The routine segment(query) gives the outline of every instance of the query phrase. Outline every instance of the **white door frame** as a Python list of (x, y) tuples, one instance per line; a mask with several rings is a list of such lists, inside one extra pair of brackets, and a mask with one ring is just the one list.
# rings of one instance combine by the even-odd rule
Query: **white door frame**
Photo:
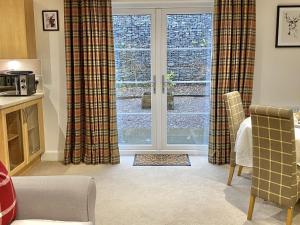
[[(160, 73), (162, 78), (162, 75), (167, 73), (167, 14), (191, 14), (208, 13), (212, 13), (213, 9), (212, 7), (204, 7), (198, 8), (192, 7), (194, 8), (170, 8), (158, 9), (160, 14), (162, 23), (161, 26), (161, 33), (160, 37), (161, 43), (161, 48), (160, 53), (161, 51), (160, 59), (161, 65), (159, 68), (161, 69)], [(160, 149), (176, 151), (182, 151), (182, 149), (188, 150), (207, 151), (207, 145), (187, 145), (171, 144), (167, 144), (167, 90), (161, 97), (162, 99), (161, 111), (162, 119), (161, 125), (162, 125), (161, 131), (162, 129), (162, 142), (161, 140), (162, 145)]]
[[(151, 37), (151, 81), (152, 83), (155, 76), (157, 80), (156, 69), (156, 59), (155, 61), (156, 50), (155, 45), (156, 47), (156, 40), (155, 36), (156, 32), (156, 18), (155, 9), (135, 8), (137, 9), (123, 8), (115, 8), (117, 9), (113, 9), (113, 15), (151, 15), (151, 33), (150, 31)], [(119, 145), (120, 149), (125, 151), (130, 150), (134, 150), (132, 151), (139, 150), (150, 150), (152, 151), (157, 149), (157, 146), (156, 148), (158, 142), (156, 132), (157, 134), (157, 104), (158, 106), (157, 101), (158, 99), (154, 93), (153, 88), (154, 83), (152, 84), (151, 93), (151, 138), (152, 144), (150, 145)], [(158, 90), (156, 85), (156, 87), (156, 94)]]
[(167, 39), (167, 22), (166, 18), (167, 14), (187, 14), (194, 14), (206, 12), (212, 13), (213, 8), (209, 6), (204, 7), (178, 8), (177, 7), (171, 8), (164, 7), (160, 8), (143, 8), (142, 6), (135, 8), (130, 8), (130, 4), (126, 4), (126, 7), (122, 6), (118, 7), (113, 7), (113, 15), (151, 15), (151, 76), (152, 82), (155, 75), (156, 79), (156, 94), (153, 93), (153, 87), (151, 90), (151, 102), (152, 124), (152, 129), (151, 133), (152, 137), (152, 145), (120, 145), (120, 148), (122, 155), (129, 155), (142, 152), (145, 153), (159, 152), (160, 153), (185, 153), (199, 155), (207, 155), (208, 145), (167, 145), (167, 95), (162, 93), (162, 75), (167, 73), (167, 47), (166, 43)]

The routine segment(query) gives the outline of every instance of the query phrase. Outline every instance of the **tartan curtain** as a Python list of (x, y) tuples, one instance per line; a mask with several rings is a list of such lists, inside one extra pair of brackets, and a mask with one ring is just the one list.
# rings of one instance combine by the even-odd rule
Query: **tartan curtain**
[(246, 116), (249, 115), (249, 107), (251, 103), (252, 94), (255, 54), (256, 10), (256, 4), (255, 0), (215, 0), (214, 13), (214, 44), (212, 68), (211, 89), (210, 131), (209, 134), (209, 162), (215, 164), (225, 164), (230, 162), (230, 153), (231, 149), (228, 124), (226, 115), (225, 106), (223, 99), (223, 94), (233, 91), (240, 91)]
[(112, 25), (112, 12), (110, 0), (64, 0), (65, 12), (65, 32), (66, 54), (67, 91), (68, 111), (67, 129), (65, 151), (65, 164), (73, 163), (77, 164), (81, 162), (88, 164), (116, 164), (120, 162), (118, 146), (118, 140), (116, 118), (115, 74), (114, 53)]

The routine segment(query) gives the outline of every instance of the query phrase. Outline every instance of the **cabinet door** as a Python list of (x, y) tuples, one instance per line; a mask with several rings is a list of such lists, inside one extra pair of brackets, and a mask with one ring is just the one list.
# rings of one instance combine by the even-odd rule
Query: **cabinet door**
[(39, 121), (39, 111), (38, 104), (34, 104), (30, 106), (29, 106), (24, 109), (25, 119), (27, 126), (27, 131), (28, 143), (28, 147), (29, 157), (33, 156), (33, 155), (41, 150), (40, 132)]
[(0, 22), (0, 59), (13, 59), (32, 58), (36, 58), (36, 51), (35, 34), (34, 21), (33, 0), (0, 0), (0, 13), (1, 17)]
[(10, 171), (14, 170), (24, 162), (25, 162), (24, 149), (23, 141), (22, 124), (22, 119), (21, 110), (17, 110), (6, 114), (7, 135), (9, 161), (10, 167)]

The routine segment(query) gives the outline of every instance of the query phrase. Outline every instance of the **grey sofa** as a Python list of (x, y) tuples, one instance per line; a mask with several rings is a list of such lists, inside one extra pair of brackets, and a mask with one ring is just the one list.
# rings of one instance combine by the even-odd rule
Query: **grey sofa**
[(30, 176), (25, 177), (13, 177), (13, 183), (16, 191), (17, 201), (17, 218), (11, 225), (48, 225), (52, 224), (73, 225), (95, 225), (95, 211), (96, 187), (94, 179), (90, 177), (82, 176)]

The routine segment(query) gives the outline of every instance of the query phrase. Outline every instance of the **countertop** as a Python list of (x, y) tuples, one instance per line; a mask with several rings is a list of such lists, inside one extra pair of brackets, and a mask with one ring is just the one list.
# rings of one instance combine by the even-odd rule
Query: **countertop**
[(44, 96), (44, 93), (36, 93), (36, 94), (29, 96), (5, 96), (7, 97), (0, 96), (0, 109), (2, 109), (6, 108), (20, 104), (34, 100), (41, 98)]

